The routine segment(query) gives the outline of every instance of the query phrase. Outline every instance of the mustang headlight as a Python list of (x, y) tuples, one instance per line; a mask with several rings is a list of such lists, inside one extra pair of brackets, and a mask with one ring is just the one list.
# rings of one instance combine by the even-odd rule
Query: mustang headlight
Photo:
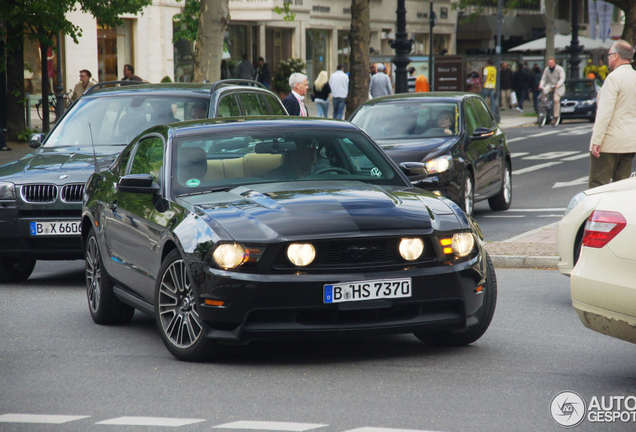
[(580, 192), (573, 197), (566, 208), (564, 216), (568, 214), (570, 212), (587, 196), (584, 192)]
[(408, 261), (412, 261), (418, 259), (422, 254), (424, 250), (424, 245), (423, 241), (419, 238), (403, 238), (399, 245), (399, 250), (400, 254), (404, 259)]
[(315, 248), (310, 244), (292, 244), (288, 247), (287, 254), (289, 259), (294, 265), (299, 266), (306, 266), (310, 264), (314, 260), (316, 255)]
[(454, 233), (452, 240), (451, 247), (456, 256), (463, 257), (469, 254), (473, 249), (475, 243), (473, 235), (470, 233)]
[(426, 168), (429, 174), (445, 172), (449, 169), (451, 165), (452, 157), (448, 155), (445, 155), (425, 162)]
[(213, 254), (213, 260), (219, 267), (227, 269), (238, 267), (245, 262), (249, 258), (249, 254), (243, 246), (234, 242), (233, 244), (223, 244), (217, 247)]
[(13, 183), (9, 182), (0, 182), (0, 200), (15, 200), (16, 198), (15, 190), (15, 186)]

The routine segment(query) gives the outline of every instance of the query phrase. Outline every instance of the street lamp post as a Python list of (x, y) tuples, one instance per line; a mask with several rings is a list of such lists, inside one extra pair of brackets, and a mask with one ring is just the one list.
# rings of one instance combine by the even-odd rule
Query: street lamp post
[(503, 0), (498, 0), (497, 36), (496, 45), (496, 67), (497, 73), (496, 77), (495, 98), (496, 103), (495, 110), (496, 112), (492, 114), (494, 114), (497, 122), (500, 122), (500, 97), (501, 93), (500, 89), (501, 73), (501, 29), (503, 21)]
[(433, 81), (434, 77), (433, 72), (433, 60), (434, 34), (433, 29), (436, 24), (437, 18), (435, 13), (433, 9), (433, 2), (430, 3), (429, 20), (429, 75), (428, 79), (429, 83), (429, 90), (432, 91), (434, 90), (434, 86)]
[(395, 93), (408, 93), (407, 65), (412, 61), (408, 55), (412, 48), (414, 41), (411, 39), (407, 39), (406, 24), (406, 15), (405, 0), (398, 0), (396, 34), (396, 38), (390, 41), (390, 46), (395, 50), (396, 54), (392, 60), (396, 67), (396, 82)]
[(572, 36), (570, 46), (567, 48), (570, 55), (568, 62), (570, 63), (570, 78), (579, 78), (579, 65), (581, 61), (579, 54), (582, 52), (583, 48), (579, 43), (578, 34), (579, 29), (578, 16), (578, 1), (572, 1), (571, 8), (572, 30)]
[(59, 119), (64, 112), (64, 98), (63, 94), (64, 90), (62, 79), (61, 47), (61, 40), (59, 32), (56, 36), (57, 52), (57, 84), (55, 88), (56, 92), (56, 118)]

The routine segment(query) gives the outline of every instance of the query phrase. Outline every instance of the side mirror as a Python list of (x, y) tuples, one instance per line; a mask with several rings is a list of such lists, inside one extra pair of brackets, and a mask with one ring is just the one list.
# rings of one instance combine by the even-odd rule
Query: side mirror
[(423, 180), (428, 176), (428, 172), (424, 163), (418, 162), (403, 162), (399, 164), (399, 165), (402, 172), (411, 180)]
[(35, 149), (41, 146), (44, 140), (46, 135), (43, 133), (32, 133), (29, 137), (28, 146)]
[(491, 136), (494, 135), (494, 130), (483, 127), (477, 127), (473, 132), (472, 138), (475, 139), (483, 139)]
[(154, 182), (152, 175), (148, 174), (134, 174), (125, 176), (120, 179), (117, 185), (117, 189), (123, 192), (147, 194), (156, 194), (159, 192), (160, 188), (158, 184)]

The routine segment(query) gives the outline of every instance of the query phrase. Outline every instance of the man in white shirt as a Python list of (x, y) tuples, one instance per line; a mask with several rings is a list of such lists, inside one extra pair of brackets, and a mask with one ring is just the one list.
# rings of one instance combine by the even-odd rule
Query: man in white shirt
[(348, 95), (349, 76), (343, 72), (343, 66), (339, 64), (337, 67), (337, 71), (332, 74), (329, 80), (329, 86), (330, 86), (333, 99), (333, 119), (342, 119), (343, 117), (345, 106), (345, 101)]
[(380, 96), (389, 95), (393, 94), (392, 84), (390, 78), (384, 73), (385, 69), (385, 65), (380, 62), (377, 66), (377, 73), (371, 78), (369, 91), (372, 97), (375, 98)]

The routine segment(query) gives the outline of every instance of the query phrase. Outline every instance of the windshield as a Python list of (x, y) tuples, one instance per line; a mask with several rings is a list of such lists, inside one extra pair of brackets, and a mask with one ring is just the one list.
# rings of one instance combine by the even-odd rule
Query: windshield
[(596, 90), (594, 82), (588, 81), (583, 81), (581, 82), (575, 82), (565, 83), (567, 93), (578, 93), (585, 94), (593, 96), (596, 95)]
[(173, 153), (173, 165), (174, 191), (176, 195), (201, 192), (246, 184), (288, 181), (317, 180), (356, 180), (381, 185), (406, 185), (403, 180), (380, 150), (359, 131), (335, 131), (320, 129), (304, 129), (298, 132), (283, 128), (272, 130), (237, 130), (231, 133), (201, 135), (177, 140)]
[(351, 121), (366, 131), (372, 138), (380, 140), (387, 139), (414, 139), (424, 137), (439, 137), (456, 136), (458, 132), (459, 116), (459, 108), (457, 103), (432, 103), (413, 100), (413, 102), (404, 101), (383, 103), (373, 105), (363, 106)]
[(75, 146), (90, 146), (92, 142), (97, 146), (125, 145), (145, 129), (156, 125), (207, 117), (209, 99), (189, 97), (134, 95), (126, 96), (111, 96), (95, 98), (82, 98), (52, 131), (44, 147)]

